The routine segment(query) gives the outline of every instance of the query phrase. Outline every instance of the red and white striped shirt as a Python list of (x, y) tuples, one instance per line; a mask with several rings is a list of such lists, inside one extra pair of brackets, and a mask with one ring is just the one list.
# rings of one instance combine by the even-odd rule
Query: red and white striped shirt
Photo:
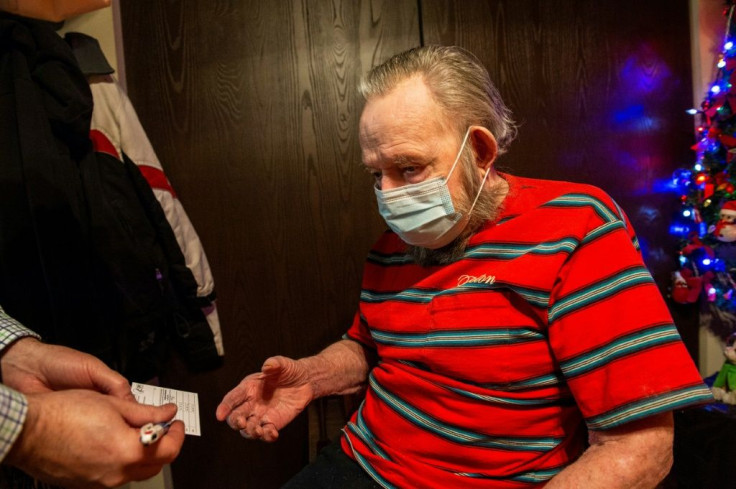
[(384, 487), (462, 488), (513, 488), (542, 486), (584, 451), (587, 429), (604, 430), (663, 411), (709, 401), (712, 397), (682, 343), (665, 304), (643, 262), (631, 224), (613, 200), (599, 189), (586, 185), (504, 176), (511, 186), (498, 219), (487, 224), (469, 240), (463, 259), (446, 266), (420, 267), (405, 253), (406, 245), (392, 232), (385, 233), (370, 253), (365, 266), (359, 309), (346, 337), (377, 351), (379, 362), (371, 373), (365, 400), (344, 429), (343, 449)]

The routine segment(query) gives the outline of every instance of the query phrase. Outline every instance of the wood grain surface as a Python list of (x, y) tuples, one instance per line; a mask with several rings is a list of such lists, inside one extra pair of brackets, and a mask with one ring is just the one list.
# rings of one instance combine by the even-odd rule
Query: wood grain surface
[(214, 372), (192, 375), (174, 361), (167, 381), (169, 386), (199, 392), (202, 415), (202, 439), (188, 438), (180, 458), (172, 467), (176, 489), (215, 487), (261, 488), (278, 487), (307, 462), (306, 420), (302, 417), (284, 431), (278, 443), (270, 445), (247, 441), (214, 419), (214, 410), (224, 394), (271, 355), (306, 356), (339, 339), (351, 322), (358, 298), (363, 260), (372, 243), (386, 227), (376, 212), (370, 177), (361, 167), (356, 127), (363, 102), (356, 90), (360, 75), (387, 57), (419, 44), (417, 6), (415, 1), (210, 1), (205, 2), (157, 1), (121, 3), (129, 94), (169, 177), (202, 240), (214, 273), (226, 352), (225, 366)]

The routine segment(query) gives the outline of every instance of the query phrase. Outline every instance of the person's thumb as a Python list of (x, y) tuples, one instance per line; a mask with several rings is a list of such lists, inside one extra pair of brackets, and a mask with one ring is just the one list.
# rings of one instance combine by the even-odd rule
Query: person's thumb
[(177, 406), (174, 404), (167, 404), (160, 406), (143, 405), (134, 401), (124, 400), (119, 400), (120, 412), (127, 423), (132, 426), (137, 427), (142, 426), (147, 423), (154, 423), (167, 422), (175, 416), (177, 411)]
[(276, 356), (270, 358), (265, 361), (262, 367), (262, 372), (265, 377), (275, 380), (281, 385), (299, 385), (305, 381), (303, 369), (299, 367), (298, 361), (284, 356)]
[(282, 356), (275, 356), (267, 359), (264, 362), (261, 369), (262, 373), (268, 376), (276, 375), (282, 372), (286, 368), (286, 364), (292, 360)]

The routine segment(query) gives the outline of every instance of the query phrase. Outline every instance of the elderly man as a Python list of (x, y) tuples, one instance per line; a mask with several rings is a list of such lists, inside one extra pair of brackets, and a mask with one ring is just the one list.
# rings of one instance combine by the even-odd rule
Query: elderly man
[(671, 410), (712, 399), (682, 343), (656, 287), (642, 261), (635, 236), (624, 213), (607, 194), (592, 186), (514, 177), (496, 172), (493, 164), (514, 136), (513, 121), (483, 67), (474, 56), (457, 47), (422, 47), (398, 55), (370, 71), (360, 88), (367, 100), (359, 123), (363, 163), (374, 178), (378, 208), (390, 228), (370, 251), (365, 267), (359, 308), (345, 337), (314, 356), (296, 360), (278, 356), (266, 360), (260, 372), (248, 376), (223, 398), (216, 415), (246, 437), (274, 441), (279, 431), (316, 397), (356, 392), (367, 384), (364, 401), (344, 429), (340, 445), (326, 448), (316, 462), (297, 475), (287, 487), (512, 488), (634, 488), (655, 487), (671, 466), (673, 428)]

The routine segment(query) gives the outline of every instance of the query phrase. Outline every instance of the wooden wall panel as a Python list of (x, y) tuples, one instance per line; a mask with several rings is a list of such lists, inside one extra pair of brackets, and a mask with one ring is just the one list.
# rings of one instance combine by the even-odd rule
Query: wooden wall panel
[(271, 445), (246, 441), (213, 418), (219, 399), (246, 374), (259, 370), (264, 358), (277, 354), (298, 357), (310, 354), (340, 337), (351, 321), (357, 301), (363, 257), (384, 226), (376, 211), (370, 177), (361, 169), (356, 127), (362, 103), (356, 91), (357, 78), (372, 65), (420, 42), (416, 1), (224, 1), (192, 2), (158, 1), (121, 3), (129, 94), (169, 177), (204, 243), (215, 277), (226, 352), (226, 365), (217, 371), (192, 376), (175, 361), (166, 385), (199, 392), (203, 431), (201, 439), (189, 438), (173, 470), (176, 489), (212, 487), (278, 487), (306, 462), (306, 426), (303, 417), (284, 431), (278, 443)]
[[(520, 124), (519, 136), (497, 165), (516, 175), (591, 183), (608, 191), (626, 211), (637, 230), (647, 264), (665, 295), (670, 281), (670, 273), (677, 268), (677, 242), (668, 232), (672, 214), (678, 208), (677, 195), (662, 190), (675, 169), (692, 163), (693, 119), (684, 111), (692, 105), (688, 0), (617, 1), (547, 0), (421, 0), (424, 44), (457, 44), (470, 50), (481, 59)], [(697, 327), (694, 311), (672, 305), (673, 314), (694, 358), (697, 353)]]

